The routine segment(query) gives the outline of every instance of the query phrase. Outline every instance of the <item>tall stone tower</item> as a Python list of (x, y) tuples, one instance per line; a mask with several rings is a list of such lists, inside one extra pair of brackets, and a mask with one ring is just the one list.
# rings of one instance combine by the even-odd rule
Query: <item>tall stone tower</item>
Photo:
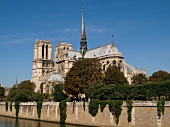
[(34, 58), (32, 62), (33, 66), (32, 71), (32, 82), (34, 82), (36, 86), (35, 91), (35, 92), (39, 92), (40, 88), (40, 84), (47, 80), (52, 73), (53, 71), (54, 64), (52, 58), (52, 45), (50, 41), (44, 40), (36, 40), (35, 44), (34, 45)]
[(82, 5), (82, 26), (80, 40), (80, 51), (83, 57), (85, 53), (86, 53), (87, 49), (86, 34), (85, 29), (84, 14), (84, 11), (83, 2)]

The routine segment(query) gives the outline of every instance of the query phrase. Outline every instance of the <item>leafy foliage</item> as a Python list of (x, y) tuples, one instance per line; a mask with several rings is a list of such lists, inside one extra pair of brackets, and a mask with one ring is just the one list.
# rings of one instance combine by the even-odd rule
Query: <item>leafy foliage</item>
[(86, 108), (85, 101), (83, 101), (83, 106), (84, 112)]
[(2, 99), (5, 95), (5, 91), (4, 87), (1, 87), (0, 85), (0, 99)]
[(134, 75), (132, 78), (132, 84), (134, 85), (138, 85), (145, 84), (149, 81), (148, 80), (146, 76), (147, 75), (145, 75), (141, 73), (140, 74)]
[(116, 120), (116, 124), (118, 124), (119, 120), (119, 116), (121, 115), (122, 107), (121, 107), (123, 103), (123, 100), (115, 100), (115, 106), (114, 104), (115, 108), (115, 112)]
[(157, 104), (157, 111), (159, 119), (160, 119), (161, 115), (161, 101), (158, 101)]
[(65, 121), (67, 117), (66, 112), (66, 108), (67, 104), (65, 103), (68, 101), (64, 100), (61, 100), (59, 104), (60, 110), (60, 122), (61, 124), (65, 123)]
[(113, 116), (114, 114), (114, 100), (110, 100), (109, 103), (109, 110), (112, 114)]
[(29, 95), (30, 97), (32, 93), (29, 91), (20, 91), (16, 94), (15, 98), (15, 102), (16, 101), (26, 102), (30, 100)]
[(168, 72), (161, 70), (158, 71), (153, 73), (152, 76), (149, 77), (149, 81), (156, 82), (164, 81), (168, 79), (170, 79)]
[(5, 102), (6, 108), (6, 113), (8, 110), (8, 101)]
[(99, 102), (100, 104), (100, 109), (102, 113), (105, 107), (108, 103), (108, 101), (107, 100), (103, 100)]
[(20, 103), (21, 102), (17, 101), (15, 103), (16, 117), (17, 119), (18, 117), (19, 111)]
[(151, 100), (157, 97), (160, 98), (161, 96), (166, 97), (166, 100), (169, 100), (170, 98), (170, 80), (166, 80), (168, 81), (158, 82), (154, 82), (142, 85), (132, 85), (134, 86), (126, 85), (109, 85), (99, 84), (93, 85), (89, 91), (88, 96), (88, 97), (92, 99), (107, 100), (132, 100), (132, 99), (136, 100), (140, 100), (144, 101), (147, 100)]
[(121, 73), (118, 67), (109, 65), (109, 66), (106, 71), (105, 73), (105, 77), (103, 79), (104, 83), (108, 85), (111, 84), (128, 84), (127, 80), (123, 74), (122, 71)]
[(37, 104), (37, 111), (38, 117), (40, 120), (41, 114), (42, 104), (43, 102), (42, 101), (38, 101)]
[(7, 95), (7, 100), (11, 101), (15, 101), (15, 97), (18, 92), (17, 88), (14, 86), (10, 89), (8, 96)]
[(31, 80), (24, 80), (26, 81), (22, 81), (17, 87), (17, 89), (20, 91), (24, 91), (22, 90), (27, 91), (34, 92), (35, 86), (35, 84), (31, 82), (29, 81)]
[(110, 100), (113, 94), (113, 90), (115, 86), (116, 85), (107, 85), (100, 83), (96, 84), (95, 84), (91, 86), (87, 95), (89, 98), (93, 99), (106, 100)]
[(62, 84), (58, 84), (54, 86), (54, 93), (53, 91), (54, 100), (59, 102), (59, 101), (67, 99), (66, 98), (66, 96), (63, 92)]
[(120, 115), (121, 115), (122, 107), (121, 107), (123, 103), (123, 100), (110, 100), (109, 103), (109, 110), (112, 114), (113, 115), (115, 116), (116, 124), (118, 124)]
[(75, 104), (77, 102), (73, 101), (73, 112), (74, 114)]
[(73, 64), (73, 66), (67, 74), (65, 79), (65, 83), (64, 83), (63, 87), (67, 94), (71, 94), (75, 96), (76, 96), (80, 93), (87, 94), (89, 87), (96, 83), (98, 83), (102, 81), (102, 72), (101, 65), (98, 60), (99, 59), (91, 59), (84, 58), (80, 59)]
[(10, 102), (10, 110), (12, 113), (12, 102)]
[(128, 122), (131, 122), (132, 118), (131, 114), (132, 112), (133, 104), (132, 106), (133, 102), (132, 100), (127, 100), (126, 103), (128, 110), (127, 109), (128, 117)]
[(159, 100), (157, 102), (157, 111), (159, 119), (160, 119), (162, 113), (163, 116), (164, 114), (165, 106), (164, 108), (165, 104), (165, 100), (163, 99)]
[(47, 94), (45, 97), (45, 94), (35, 93), (34, 94), (34, 89), (35, 85), (28, 80), (27, 80), (25, 81), (24, 81), (19, 84), (17, 85), (19, 86), (13, 86), (10, 90), (8, 97), (7, 95), (7, 100), (12, 101), (19, 101), (23, 102), (32, 101), (44, 101), (42, 100), (49, 97)]
[(98, 112), (99, 106), (99, 100), (95, 99), (91, 99), (93, 100), (90, 100), (89, 107), (89, 112), (94, 118)]
[(165, 106), (164, 108), (165, 104), (165, 100), (163, 99), (161, 100), (162, 104), (162, 113), (164, 116)]

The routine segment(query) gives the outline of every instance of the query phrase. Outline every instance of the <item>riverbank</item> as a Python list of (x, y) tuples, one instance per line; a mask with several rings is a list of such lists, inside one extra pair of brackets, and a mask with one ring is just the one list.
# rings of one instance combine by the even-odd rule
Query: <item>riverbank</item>
[[(157, 113), (157, 102), (155, 101), (137, 101), (133, 102), (133, 108), (131, 113), (132, 115), (132, 121), (128, 123), (128, 119), (127, 108), (125, 101), (122, 106), (122, 111), (119, 119), (119, 123), (117, 126), (129, 127), (131, 126), (136, 127), (134, 126), (143, 127), (164, 127), (162, 126), (168, 127), (170, 124), (169, 117), (170, 119), (170, 103), (168, 100), (165, 104), (165, 111), (164, 115), (162, 115), (160, 119), (158, 118)], [(76, 102), (75, 105), (71, 102), (67, 102), (67, 111), (66, 109), (67, 118), (65, 122), (69, 124), (85, 125), (90, 126), (116, 126), (115, 117), (110, 113), (109, 108), (107, 105), (102, 113), (99, 108), (97, 115), (93, 118), (88, 112), (88, 103), (85, 104), (85, 111), (84, 109), (83, 102)], [(59, 102), (43, 102), (43, 106), (42, 107), (40, 120), (44, 121), (59, 122), (60, 122), (60, 113)], [(37, 107), (36, 102), (30, 102), (26, 103), (20, 103), (20, 106), (18, 118), (30, 119), (35, 120), (39, 120), (37, 113)], [(4, 116), (15, 117), (16, 117), (15, 113), (14, 102), (12, 105), (12, 113), (9, 108), (7, 112), (6, 109), (5, 102), (1, 102), (0, 105), (0, 115)]]
[(39, 121), (24, 119), (17, 119), (6, 116), (0, 116), (0, 127), (87, 127), (85, 126), (72, 125), (68, 124), (61, 124), (53, 122)]

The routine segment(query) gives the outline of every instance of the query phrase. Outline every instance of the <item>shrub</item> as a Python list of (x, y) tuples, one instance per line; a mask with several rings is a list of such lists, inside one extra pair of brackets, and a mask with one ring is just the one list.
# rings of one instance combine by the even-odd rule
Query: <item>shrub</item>
[(38, 117), (40, 120), (41, 114), (42, 104), (43, 102), (42, 101), (38, 101), (37, 104), (37, 111)]
[(121, 106), (123, 104), (123, 100), (110, 100), (109, 103), (109, 109), (113, 116), (114, 114), (116, 123), (117, 125), (119, 121), (119, 117), (121, 114), (122, 109)]
[(97, 99), (93, 99), (90, 101), (89, 108), (89, 112), (93, 117), (96, 116), (97, 112), (98, 114), (99, 104), (99, 100)]
[(127, 109), (128, 117), (128, 122), (131, 122), (132, 118), (131, 114), (132, 112), (133, 104), (132, 106), (133, 102), (132, 100), (127, 100), (126, 103), (128, 110)]
[(6, 108), (6, 113), (8, 110), (8, 101), (5, 102)]
[(85, 101), (83, 101), (83, 108), (85, 112)]
[(161, 110), (162, 112), (161, 107), (161, 103), (160, 99), (157, 103), (157, 112), (159, 120), (161, 116)]
[(10, 102), (10, 110), (12, 113), (12, 102)]
[(115, 112), (116, 120), (116, 124), (118, 124), (119, 120), (119, 116), (121, 115), (122, 107), (121, 107), (123, 103), (123, 100), (115, 100)]
[(61, 100), (59, 104), (60, 110), (60, 122), (61, 124), (65, 123), (65, 121), (67, 117), (66, 112), (66, 108), (67, 104), (65, 103), (68, 101), (64, 100)]
[(100, 109), (102, 113), (105, 107), (108, 103), (108, 101), (104, 100), (102, 101), (100, 101)]
[(21, 102), (17, 101), (15, 103), (16, 114), (16, 118), (18, 118), (19, 111), (20, 103)]

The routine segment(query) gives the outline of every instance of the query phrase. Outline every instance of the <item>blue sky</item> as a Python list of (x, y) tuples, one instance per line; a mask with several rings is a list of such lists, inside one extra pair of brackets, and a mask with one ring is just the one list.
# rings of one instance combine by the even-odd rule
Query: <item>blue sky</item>
[[(124, 56), (127, 63), (139, 69), (142, 67), (146, 69), (148, 76), (159, 70), (163, 70), (170, 72), (170, 0), (94, 0), (84, 0), (85, 16), (85, 24), (87, 37), (88, 47), (90, 49), (110, 43), (112, 40), (112, 33), (114, 37), (115, 44)], [(55, 45), (62, 41), (70, 43), (73, 45), (73, 49), (78, 50), (79, 48), (81, 25), (81, 14), (82, 0), (6, 0), (0, 0), (0, 74), (0, 83), (4, 86), (12, 86), (15, 82), (17, 76), (19, 82), (24, 80), (31, 79), (32, 71), (33, 50), (33, 46), (36, 39), (44, 39), (52, 41), (53, 49)], [(54, 56), (54, 50), (53, 51), (53, 58)]]

